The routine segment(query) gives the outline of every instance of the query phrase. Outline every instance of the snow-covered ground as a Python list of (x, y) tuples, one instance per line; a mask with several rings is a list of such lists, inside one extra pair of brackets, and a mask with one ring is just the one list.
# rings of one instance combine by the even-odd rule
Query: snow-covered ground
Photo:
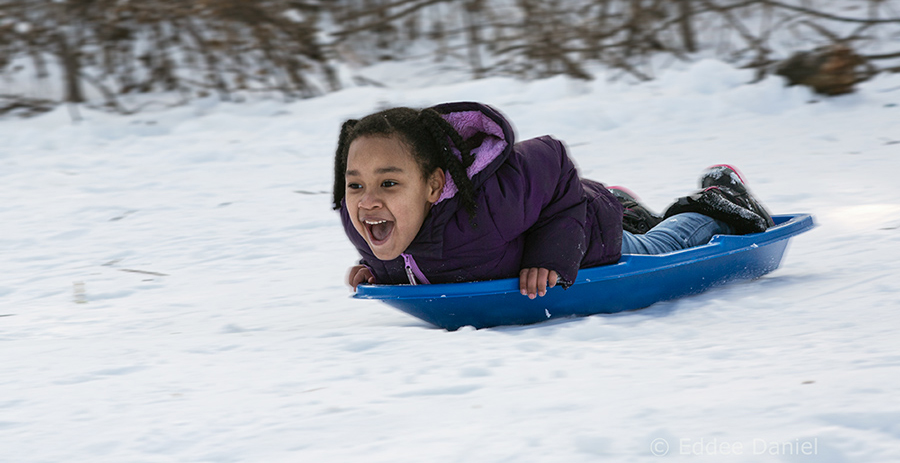
[[(0, 121), (0, 462), (654, 462), (894, 462), (900, 447), (900, 75), (884, 76), (862, 85), (856, 94), (824, 99), (771, 78), (750, 86), (751, 75), (714, 61), (702, 61), (640, 86), (598, 79), (588, 83), (559, 78), (527, 83), (501, 78), (472, 81), (407, 64), (383, 64), (366, 74), (389, 87), (359, 87), (300, 102), (258, 101), (235, 105), (212, 100), (124, 117), (81, 109), (84, 120), (74, 124), (65, 106), (38, 118)], [(476, 100), (494, 105), (513, 120), (522, 138), (551, 133), (567, 142), (585, 177), (632, 188), (656, 211), (694, 188), (698, 172), (711, 163), (729, 162), (742, 168), (755, 192), (774, 213), (811, 212), (820, 227), (793, 240), (781, 269), (761, 278), (641, 310), (523, 327), (446, 332), (376, 302), (353, 300), (343, 278), (356, 257), (330, 206), (333, 151), (340, 122), (389, 105), (425, 106), (452, 100)]]

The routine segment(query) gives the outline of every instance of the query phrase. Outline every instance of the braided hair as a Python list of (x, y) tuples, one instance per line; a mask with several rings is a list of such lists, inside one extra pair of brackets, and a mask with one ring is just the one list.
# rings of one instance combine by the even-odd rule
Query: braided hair
[[(457, 131), (433, 109), (418, 110), (402, 107), (397, 107), (375, 113), (358, 120), (348, 120), (342, 126), (335, 157), (335, 169), (333, 199), (333, 209), (340, 209), (346, 191), (345, 178), (349, 147), (356, 138), (364, 136), (399, 136), (402, 142), (410, 148), (424, 179), (439, 168), (450, 174), (458, 189), (457, 195), (462, 205), (473, 219), (475, 214), (474, 187), (465, 170), (475, 161), (470, 151), (475, 147), (470, 143), (465, 143)], [(454, 155), (452, 148), (459, 149), (461, 156)]]

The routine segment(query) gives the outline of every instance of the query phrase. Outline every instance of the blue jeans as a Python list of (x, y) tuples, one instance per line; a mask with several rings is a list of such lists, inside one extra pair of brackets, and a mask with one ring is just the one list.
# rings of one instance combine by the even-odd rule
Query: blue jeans
[(661, 254), (688, 248), (708, 243), (714, 234), (733, 234), (733, 230), (728, 224), (698, 213), (689, 212), (673, 216), (665, 220), (644, 234), (635, 235), (626, 231), (623, 232), (622, 254)]

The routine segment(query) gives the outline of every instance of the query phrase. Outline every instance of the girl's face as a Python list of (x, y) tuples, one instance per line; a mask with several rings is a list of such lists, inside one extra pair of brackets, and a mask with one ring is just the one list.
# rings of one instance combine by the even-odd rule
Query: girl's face
[(375, 256), (381, 260), (393, 260), (405, 251), (418, 233), (431, 207), (440, 197), (444, 184), (444, 172), (438, 168), (425, 179), (409, 148), (397, 137), (361, 136), (349, 145), (346, 174), (346, 203), (351, 220), (358, 233), (365, 239)]

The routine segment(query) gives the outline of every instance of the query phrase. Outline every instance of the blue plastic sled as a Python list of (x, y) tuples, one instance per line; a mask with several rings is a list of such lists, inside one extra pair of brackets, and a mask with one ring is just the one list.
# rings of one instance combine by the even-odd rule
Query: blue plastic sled
[(380, 300), (418, 318), (448, 330), (455, 330), (463, 326), (481, 328), (505, 325), (525, 325), (563, 317), (582, 316), (643, 308), (659, 302), (702, 292), (712, 287), (736, 280), (757, 278), (774, 270), (779, 266), (790, 238), (815, 227), (812, 216), (807, 214), (773, 216), (776, 226), (761, 233), (740, 236), (718, 235), (705, 245), (662, 255), (626, 255), (616, 264), (580, 270), (574, 284), (564, 291), (560, 286), (550, 289), (544, 297), (531, 300), (519, 293), (518, 278), (465, 283), (422, 285), (359, 285), (354, 298)]

